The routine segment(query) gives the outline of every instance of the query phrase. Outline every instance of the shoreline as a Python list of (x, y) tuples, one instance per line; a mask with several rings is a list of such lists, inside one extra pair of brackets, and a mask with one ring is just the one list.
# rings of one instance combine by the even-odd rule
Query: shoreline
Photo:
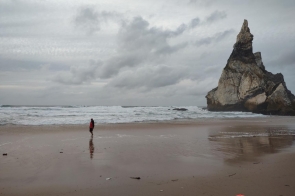
[[(271, 119), (275, 119), (277, 121), (282, 121), (291, 119), (291, 120), (295, 119), (295, 116), (284, 116), (266, 115), (262, 115), (264, 116), (242, 117), (227, 117), (219, 118), (213, 117), (203, 118), (205, 117), (197, 118), (192, 118), (184, 119), (186, 118), (177, 119), (165, 120), (161, 120), (157, 121), (157, 120), (146, 121), (126, 122), (106, 123), (99, 123), (99, 121), (95, 121), (96, 125), (98, 123), (101, 125), (113, 125), (120, 124), (118, 125), (135, 124), (159, 124), (180, 123), (187, 123), (192, 124), (211, 121), (210, 122), (231, 121), (253, 121), (253, 119), (258, 120), (256, 119), (267, 120), (270, 122)], [(90, 123), (86, 122), (85, 124), (41, 124), (37, 125), (33, 124), (1, 124), (0, 127), (7, 126), (78, 126), (87, 125)]]
[[(0, 195), (7, 195), (148, 195), (235, 195), (239, 194), (250, 195), (293, 195), (295, 191), (295, 170), (293, 165), (295, 161), (295, 150), (294, 143), (295, 117), (262, 117), (264, 118), (224, 119), (213, 119), (205, 121), (176, 121), (148, 123), (96, 124), (94, 131), (94, 137), (91, 138), (87, 125), (41, 125), (36, 126), (24, 125), (10, 125), (0, 126)], [(273, 136), (273, 130), (279, 130), (280, 134)], [(286, 130), (292, 135), (279, 135)], [(266, 136), (258, 136), (262, 133), (271, 133)], [(140, 181), (129, 177), (141, 177)], [(1, 154), (8, 153), (7, 157)], [(252, 133), (258, 135), (252, 137)]]

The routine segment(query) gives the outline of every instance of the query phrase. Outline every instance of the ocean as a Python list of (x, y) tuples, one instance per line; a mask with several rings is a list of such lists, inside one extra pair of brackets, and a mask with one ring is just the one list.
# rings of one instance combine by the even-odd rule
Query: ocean
[[(145, 107), (139, 106), (135, 107), (131, 106), (24, 106), (2, 105), (0, 107), (0, 125), (12, 124), (15, 125), (55, 125), (66, 124), (70, 125), (79, 124), (88, 124), (92, 117), (96, 123), (103, 123), (107, 124), (114, 123), (150, 122), (153, 121), (157, 122), (162, 121), (166, 121), (178, 119), (182, 120), (193, 119), (220, 118), (251, 118), (264, 116), (259, 114), (255, 114), (248, 112), (211, 112), (196, 106), (185, 106), (181, 107), (177, 106), (166, 106)], [(172, 110), (175, 108), (184, 108), (189, 109), (186, 111), (180, 111)]]

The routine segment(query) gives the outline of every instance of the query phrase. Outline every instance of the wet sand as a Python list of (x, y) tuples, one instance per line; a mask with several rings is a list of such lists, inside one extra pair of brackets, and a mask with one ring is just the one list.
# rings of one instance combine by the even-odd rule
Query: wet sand
[[(230, 195), (272, 195), (295, 196), (295, 150), (294, 146), (295, 134), (295, 117), (263, 117), (252, 119), (227, 119), (179, 121), (155, 123), (118, 124), (96, 125), (92, 139), (86, 125), (66, 126), (20, 126), (12, 125), (0, 126), (0, 195)], [(140, 180), (129, 178), (140, 176)], [(7, 156), (1, 155), (7, 152)]]

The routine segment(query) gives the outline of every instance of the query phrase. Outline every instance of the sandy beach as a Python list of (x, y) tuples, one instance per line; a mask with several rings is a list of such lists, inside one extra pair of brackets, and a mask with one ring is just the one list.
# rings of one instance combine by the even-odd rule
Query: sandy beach
[[(216, 195), (234, 196), (241, 194), (248, 196), (268, 195), (281, 196), (295, 196), (295, 150), (294, 145), (295, 117), (259, 117), (261, 118), (233, 119), (219, 119), (180, 121), (171, 121), (155, 123), (103, 124), (98, 123), (94, 130), (94, 137), (90, 136), (87, 125), (54, 125), (30, 126), (10, 125), (0, 126), (0, 195), (123, 195)], [(134, 179), (130, 177), (140, 177), (140, 179)]]

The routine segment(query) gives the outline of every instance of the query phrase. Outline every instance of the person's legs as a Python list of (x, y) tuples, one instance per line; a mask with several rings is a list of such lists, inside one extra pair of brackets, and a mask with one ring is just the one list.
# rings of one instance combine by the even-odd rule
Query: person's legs
[(90, 133), (93, 135), (93, 128), (89, 128)]

